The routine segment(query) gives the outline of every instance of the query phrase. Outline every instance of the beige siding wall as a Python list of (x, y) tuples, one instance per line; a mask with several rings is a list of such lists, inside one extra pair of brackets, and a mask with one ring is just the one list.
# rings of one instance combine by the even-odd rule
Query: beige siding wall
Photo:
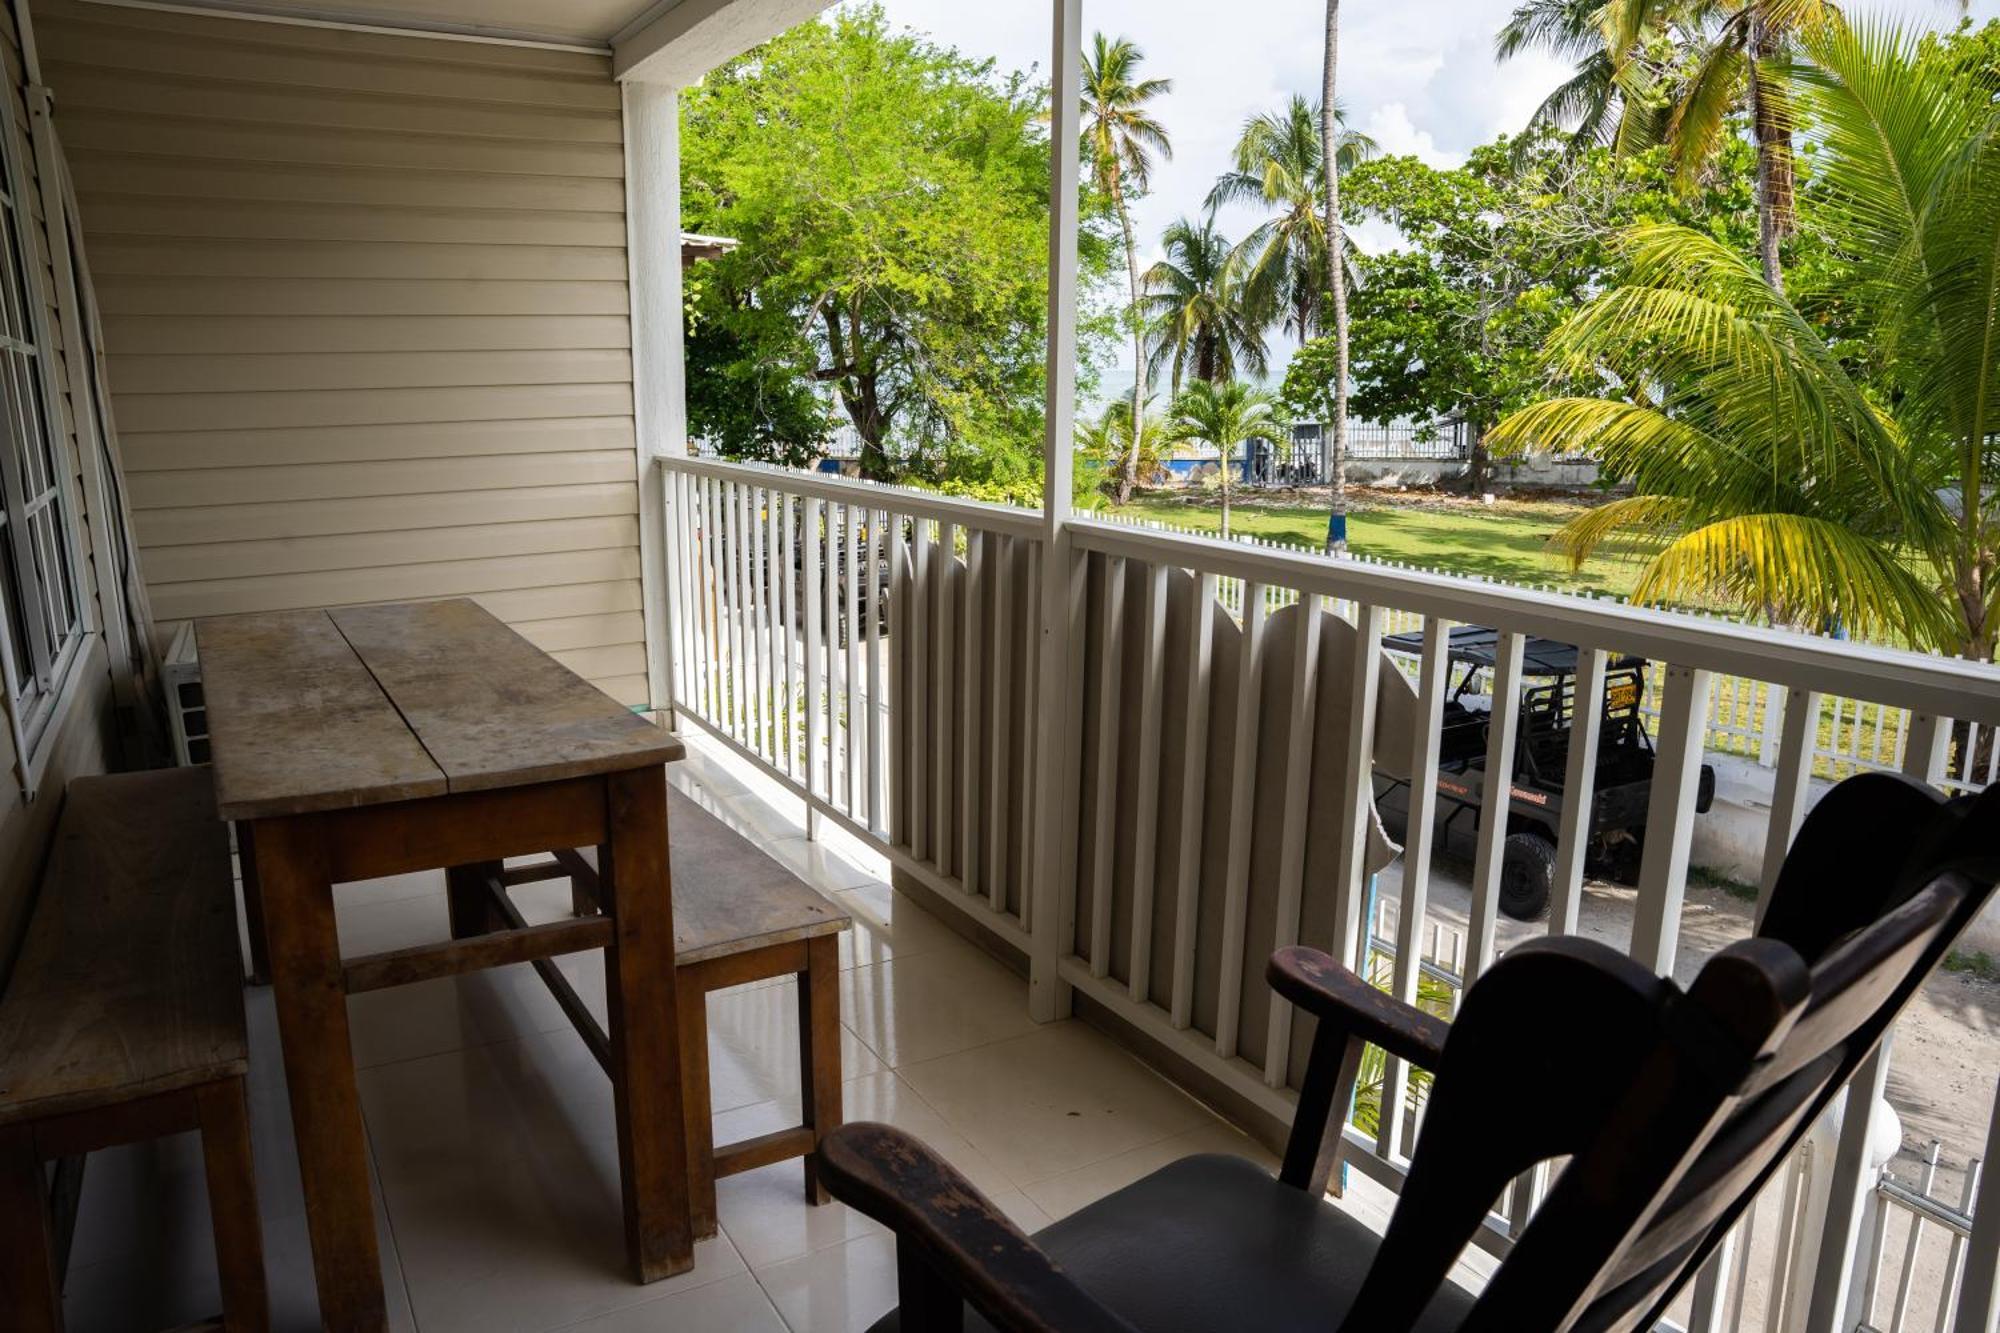
[(39, 0), (34, 9), (59, 126), (75, 178), (110, 354), (110, 375), (143, 561), (158, 619), (401, 598), (471, 594), (625, 703), (645, 703), (619, 101), (605, 58), (503, 46), (413, 39)]
[[(101, 637), (93, 635), (72, 670), (67, 708), (50, 723), (37, 799), (26, 801), (16, 775), (17, 758), (9, 729), (0, 723), (0, 979), (7, 975), (32, 903), (36, 878), (44, 860), (67, 780), (105, 771), (115, 750), (109, 668)], [(24, 186), (23, 239), (29, 248), (47, 315), (47, 344), (40, 352), (50, 359), (56, 383), (55, 422), (63, 465), (70, 471), (76, 508), (81, 590), (95, 607), (98, 578), (90, 557), (89, 515), (82, 510), (84, 494), (74, 414), (70, 409), (69, 370), (62, 353), (64, 328), (62, 312), (58, 309), (47, 226), (50, 212), (34, 158), (20, 37), (12, 8), (0, 9), (0, 69), (13, 127), (11, 153)]]

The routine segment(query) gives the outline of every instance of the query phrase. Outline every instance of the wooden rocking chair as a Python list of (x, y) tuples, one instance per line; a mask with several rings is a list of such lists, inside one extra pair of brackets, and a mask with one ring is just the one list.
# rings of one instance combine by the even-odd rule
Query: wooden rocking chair
[[(1478, 979), (1450, 1025), (1396, 1001), (1324, 955), (1299, 947), (1278, 952), (1267, 971), (1275, 990), (1319, 1020), (1298, 1110), (1279, 1178), (1232, 1157), (1193, 1157), (1173, 1164), (1028, 1238), (922, 1142), (884, 1125), (848, 1124), (821, 1146), (823, 1178), (837, 1197), (889, 1226), (897, 1235), (901, 1308), (876, 1326), (926, 1331), (977, 1328), (1137, 1333), (1238, 1328), (1497, 1333), (1648, 1329), (1863, 1060), (2000, 880), (2000, 789), (1948, 804), (1927, 788), (1889, 775), (1864, 775), (1831, 791), (1803, 826), (1756, 936), (1717, 952), (1685, 991), (1603, 944), (1571, 937), (1519, 945)], [(1374, 1043), (1436, 1075), (1421, 1136), (1387, 1234), (1379, 1237), (1324, 1197), (1364, 1046)], [(1539, 1163), (1567, 1158), (1527, 1227), (1477, 1296), (1451, 1284), (1448, 1274), (1507, 1183)]]

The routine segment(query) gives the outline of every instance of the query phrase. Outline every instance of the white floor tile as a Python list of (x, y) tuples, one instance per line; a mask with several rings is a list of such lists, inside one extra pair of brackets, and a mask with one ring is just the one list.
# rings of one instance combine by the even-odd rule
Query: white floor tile
[(550, 1329), (704, 1285), (743, 1270), (743, 1263), (725, 1237), (698, 1245), (694, 1272), (651, 1287), (635, 1286), (626, 1274), (610, 1085), (578, 1039), (568, 1033), (543, 1035), (363, 1071), (363, 1101), (413, 1309), (426, 1333), (460, 1329)]
[(785, 1325), (763, 1288), (750, 1273), (741, 1273), (692, 1290), (678, 1293), (569, 1326), (561, 1333), (786, 1333)]
[(756, 1271), (757, 1278), (793, 1333), (860, 1333), (896, 1305), (895, 1245), (892, 1237), (885, 1233), (860, 1238)]
[(833, 895), (836, 903), (852, 917), (852, 927), (840, 937), (841, 966), (845, 969), (882, 963), (896, 956), (911, 957), (921, 953), (972, 947), (936, 916), (884, 883), (874, 882)]
[(1055, 1221), (1180, 1159), (1199, 1154), (1225, 1153), (1250, 1159), (1275, 1174), (1277, 1159), (1260, 1145), (1227, 1124), (1215, 1120), (1194, 1129), (1105, 1158), (1084, 1167), (1050, 1176), (1023, 1186), (1024, 1194)]
[(847, 971), (842, 975), (843, 1017), (861, 1039), (893, 1068), (1028, 1033), (1036, 1026), (1028, 1015), (1026, 983), (999, 963), (968, 946), (929, 951)]
[(1041, 1026), (1030, 1034), (899, 1068), (912, 1087), (976, 1147), (1018, 1183), (1026, 1184), (1087, 1165), (1210, 1122), (1212, 1116), (1189, 1096), (1143, 1066), (1109, 1040), (1076, 1021)]

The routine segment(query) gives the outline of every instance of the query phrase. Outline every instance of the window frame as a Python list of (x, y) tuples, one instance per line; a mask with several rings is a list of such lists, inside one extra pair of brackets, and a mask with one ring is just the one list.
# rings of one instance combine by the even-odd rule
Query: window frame
[[(76, 470), (48, 312), (51, 296), (33, 231), (36, 224), (26, 187), (15, 89), (0, 90), (0, 252), (0, 303), (19, 304), (18, 322), (28, 341), (0, 331), (0, 471), (0, 540), (10, 547), (0, 577), (0, 667), (23, 801), (32, 799), (72, 696), (86, 646), (97, 628), (79, 530), (83, 518), (76, 492)], [(57, 631), (47, 603), (63, 595), (60, 570), (45, 569), (33, 521), (53, 508), (47, 554), (68, 567), (69, 624)], [(50, 475), (31, 497), (27, 470), (38, 449)], [(25, 679), (15, 659), (22, 648), (31, 676)], [(33, 366), (7, 366), (16, 355)], [(24, 632), (26, 645), (16, 643), (17, 632)], [(19, 291), (9, 291), (18, 273)], [(44, 226), (50, 221), (44, 199)]]

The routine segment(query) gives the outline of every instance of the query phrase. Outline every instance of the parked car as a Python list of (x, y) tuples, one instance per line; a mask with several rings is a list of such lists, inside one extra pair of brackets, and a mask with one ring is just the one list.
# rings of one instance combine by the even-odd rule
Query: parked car
[[(1517, 919), (1532, 919), (1545, 911), (1553, 886), (1559, 825), (1562, 817), (1575, 695), (1576, 647), (1540, 638), (1528, 638), (1524, 648), (1515, 752), (1500, 880), (1500, 910)], [(1642, 713), (1647, 661), (1623, 654), (1608, 661), (1588, 830), (1587, 868), (1628, 881), (1636, 871), (1644, 839), (1655, 753)], [(1448, 651), (1450, 677), (1439, 742), (1436, 814), (1440, 846), (1451, 853), (1471, 857), (1482, 818), (1491, 699), (1479, 691), (1496, 663), (1498, 634), (1488, 627), (1464, 626), (1452, 630)], [(1406, 836), (1410, 782), (1378, 773), (1375, 779), (1378, 809), (1391, 836)], [(1706, 763), (1700, 770), (1696, 811), (1704, 814), (1713, 803), (1715, 773)], [(1395, 653), (1421, 654), (1423, 634), (1415, 632), (1384, 638), (1384, 646)]]

